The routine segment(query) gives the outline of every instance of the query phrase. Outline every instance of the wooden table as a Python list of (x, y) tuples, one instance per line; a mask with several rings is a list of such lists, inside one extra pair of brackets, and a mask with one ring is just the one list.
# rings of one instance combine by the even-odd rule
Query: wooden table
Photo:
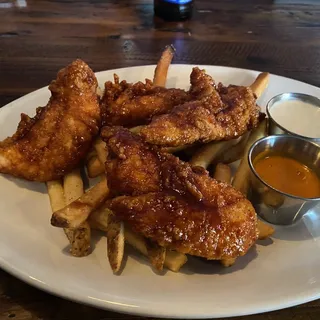
[[(131, 66), (156, 63), (161, 51), (166, 44), (173, 43), (177, 49), (175, 63), (222, 65), (266, 71), (304, 81), (320, 87), (320, 5), (318, 1), (279, 0), (275, 1), (267, 0), (196, 0), (194, 18), (186, 23), (167, 23), (154, 18), (152, 1), (135, 0), (107, 1), (109, 0), (75, 1), (6, 0), (0, 2), (0, 102), (1, 106), (23, 95), (48, 84), (59, 69), (77, 57), (83, 58), (95, 71)], [(95, 309), (58, 298), (42, 292), (27, 285), (0, 270), (0, 319), (96, 319), (119, 318), (128, 319), (133, 317)], [(267, 314), (236, 318), (264, 320), (320, 319), (320, 300), (304, 305)]]

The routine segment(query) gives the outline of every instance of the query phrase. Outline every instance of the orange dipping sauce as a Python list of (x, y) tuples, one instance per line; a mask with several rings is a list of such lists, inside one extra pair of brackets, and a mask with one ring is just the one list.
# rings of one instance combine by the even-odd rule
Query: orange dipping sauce
[(320, 180), (316, 173), (307, 166), (291, 158), (283, 156), (273, 155), (269, 155), (265, 157), (259, 157), (254, 163), (254, 167), (257, 173), (261, 178), (265, 182), (279, 191), (292, 195), (305, 198), (315, 198), (320, 197)]

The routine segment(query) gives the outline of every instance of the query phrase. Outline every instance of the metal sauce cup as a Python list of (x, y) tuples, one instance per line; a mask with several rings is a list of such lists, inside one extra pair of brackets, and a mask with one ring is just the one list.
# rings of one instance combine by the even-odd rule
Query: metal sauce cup
[(251, 178), (252, 184), (252, 197), (251, 201), (255, 208), (257, 213), (265, 220), (273, 224), (284, 225), (289, 225), (294, 223), (298, 220), (311, 209), (320, 203), (320, 197), (316, 198), (302, 198), (288, 194), (276, 189), (262, 180), (255, 170), (254, 162), (261, 153), (287, 156), (292, 158), (306, 165), (316, 173), (320, 178), (320, 146), (305, 139), (290, 135), (274, 135), (260, 139), (251, 146), (248, 156), (249, 165), (252, 172)]
[(269, 135), (289, 134), (309, 140), (316, 143), (320, 145), (320, 138), (314, 138), (300, 135), (287, 129), (279, 124), (272, 116), (271, 110), (274, 105), (279, 102), (284, 101), (288, 101), (293, 100), (308, 103), (315, 106), (320, 108), (320, 100), (316, 97), (310, 95), (299, 93), (282, 93), (272, 98), (267, 104), (266, 110), (269, 120)]

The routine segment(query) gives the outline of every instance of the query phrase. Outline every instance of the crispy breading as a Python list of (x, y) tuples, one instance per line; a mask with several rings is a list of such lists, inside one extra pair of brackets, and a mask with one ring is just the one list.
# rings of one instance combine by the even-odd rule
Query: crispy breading
[(212, 78), (204, 73), (206, 72), (195, 67), (190, 76), (191, 87), (189, 92), (180, 89), (159, 87), (154, 87), (152, 81), (147, 79), (145, 83), (139, 82), (134, 84), (130, 84), (125, 81), (119, 82), (118, 76), (114, 74), (114, 83), (108, 80), (105, 84), (105, 90), (101, 102), (102, 117), (103, 125), (118, 125), (130, 127), (149, 123), (153, 116), (163, 114), (168, 112), (174, 107), (182, 104), (188, 101), (200, 98), (211, 93), (211, 89), (213, 82)]
[(225, 88), (221, 83), (215, 88), (213, 88), (211, 93), (199, 100), (188, 102), (176, 107), (166, 114), (154, 117), (149, 125), (145, 126), (140, 132), (141, 135), (147, 142), (158, 145), (171, 147), (191, 144), (195, 142), (209, 142), (215, 140), (227, 140), (236, 138), (242, 135), (247, 131), (257, 126), (260, 119), (260, 109), (256, 104), (256, 97), (250, 87), (237, 86), (231, 85)]
[[(121, 196), (109, 201), (108, 206), (116, 215), (120, 219), (129, 224), (135, 231), (162, 246), (181, 252), (212, 259), (233, 258), (245, 254), (257, 239), (257, 220), (255, 211), (251, 204), (243, 195), (228, 184), (219, 182), (211, 178), (206, 170), (198, 167), (193, 167), (170, 154), (165, 153), (156, 147), (146, 144), (141, 138), (122, 128), (104, 128), (101, 135), (111, 150), (106, 166), (109, 186), (117, 194), (130, 196)], [(109, 160), (112, 165), (108, 165)]]
[(90, 148), (93, 138), (97, 135), (100, 124), (100, 111), (97, 93), (97, 81), (93, 71), (82, 60), (77, 60), (58, 72), (57, 79), (51, 82), (49, 89), (52, 95), (46, 107), (37, 108), (36, 116), (32, 119), (23, 113), (16, 134), (0, 143), (0, 172), (35, 181), (47, 181), (59, 179), (68, 172), (75, 168)]
[(106, 82), (104, 94), (101, 101), (102, 119), (104, 125), (111, 125), (134, 126), (148, 123), (154, 115), (165, 113), (170, 110), (175, 106), (190, 100), (191, 96), (186, 91), (179, 89), (168, 89), (161, 87), (153, 87), (151, 80), (146, 80), (146, 83), (139, 82), (134, 84), (128, 84), (125, 80), (119, 83), (119, 79), (115, 74), (114, 79), (114, 84), (110, 81)]
[(120, 127), (104, 127), (101, 133), (102, 139), (107, 142), (108, 150), (108, 158), (106, 164), (105, 163), (108, 184), (110, 191), (115, 195), (137, 195), (155, 191), (158, 191), (160, 182), (160, 174), (157, 155), (149, 150), (151, 147), (143, 143), (141, 138)]

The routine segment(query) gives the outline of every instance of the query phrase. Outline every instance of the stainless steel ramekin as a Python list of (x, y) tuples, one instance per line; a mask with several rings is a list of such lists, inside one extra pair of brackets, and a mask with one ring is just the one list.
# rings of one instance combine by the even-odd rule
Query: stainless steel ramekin
[(252, 180), (252, 202), (258, 214), (265, 220), (273, 224), (286, 225), (292, 224), (299, 220), (306, 213), (315, 206), (320, 203), (320, 197), (316, 198), (302, 198), (288, 194), (276, 189), (265, 182), (257, 173), (254, 166), (254, 161), (261, 153), (282, 155), (294, 158), (310, 168), (320, 177), (320, 146), (305, 139), (291, 135), (274, 135), (260, 139), (251, 146), (248, 156), (249, 165), (252, 172), (251, 178)]
[(274, 105), (279, 102), (292, 100), (304, 102), (308, 103), (320, 108), (320, 100), (316, 97), (310, 95), (299, 93), (282, 93), (272, 98), (267, 104), (266, 110), (269, 120), (269, 135), (290, 134), (299, 137), (303, 138), (316, 143), (320, 145), (320, 138), (314, 138), (300, 135), (289, 130), (279, 124), (272, 116), (271, 110)]

